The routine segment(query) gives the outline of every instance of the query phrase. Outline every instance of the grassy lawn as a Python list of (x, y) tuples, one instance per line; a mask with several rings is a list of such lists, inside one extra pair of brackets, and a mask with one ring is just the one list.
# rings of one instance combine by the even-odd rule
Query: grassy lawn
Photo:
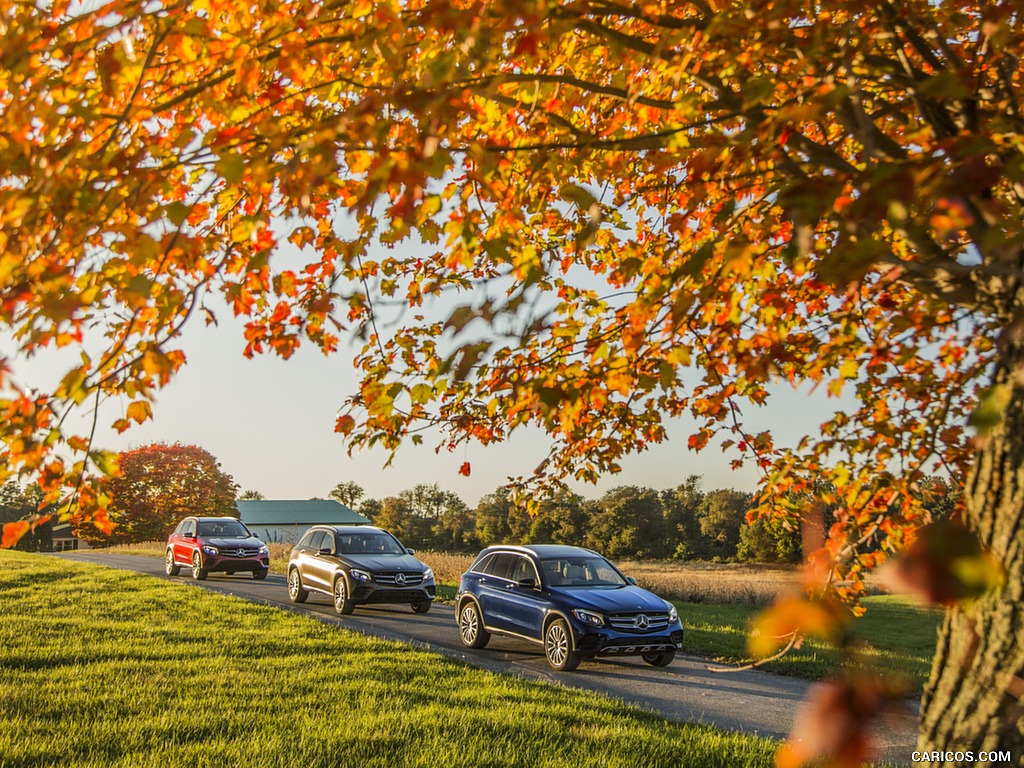
[[(852, 623), (852, 635), (862, 643), (865, 660), (889, 674), (906, 678), (909, 693), (919, 693), (929, 674), (935, 649), (937, 628), (942, 618), (942, 612), (924, 609), (905, 598), (886, 595), (864, 598), (866, 614)], [(747, 605), (722, 605), (676, 602), (687, 631), (684, 643), (687, 652), (730, 663), (751, 661), (746, 649), (751, 619), (762, 609)], [(800, 649), (794, 649), (781, 659), (762, 666), (763, 670), (810, 679), (821, 679), (837, 667), (837, 656), (830, 646), (808, 639)]]
[(0, 710), (6, 715), (0, 732), (0, 767), (62, 765), (110, 768), (152, 766), (403, 766), (762, 766), (771, 764), (775, 742), (704, 727), (674, 723), (603, 696), (496, 675), (409, 646), (369, 638), (301, 616), (206, 591), (122, 571), (4, 550), (0, 555)]

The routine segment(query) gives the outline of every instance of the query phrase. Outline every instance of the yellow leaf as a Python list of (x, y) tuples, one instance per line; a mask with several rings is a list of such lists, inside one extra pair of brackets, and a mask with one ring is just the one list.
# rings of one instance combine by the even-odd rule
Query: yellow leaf
[(151, 417), (151, 406), (147, 401), (141, 400), (133, 401), (127, 408), (126, 413), (127, 418), (134, 420), (138, 423), (142, 423)]

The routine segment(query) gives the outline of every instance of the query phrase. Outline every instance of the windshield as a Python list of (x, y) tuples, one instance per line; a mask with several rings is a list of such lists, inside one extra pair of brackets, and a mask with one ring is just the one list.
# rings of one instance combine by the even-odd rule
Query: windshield
[(622, 586), (628, 583), (607, 560), (598, 556), (578, 556), (547, 559), (541, 560), (543, 576), (548, 586), (553, 587), (571, 586), (575, 587)]
[(252, 535), (238, 520), (224, 520), (222, 521), (200, 521), (198, 524), (197, 536), (206, 537), (231, 538), (247, 538)]
[(405, 550), (394, 537), (384, 533), (368, 533), (355, 534), (337, 534), (336, 538), (338, 553), (355, 555), (370, 554), (379, 554), (402, 555), (406, 554)]

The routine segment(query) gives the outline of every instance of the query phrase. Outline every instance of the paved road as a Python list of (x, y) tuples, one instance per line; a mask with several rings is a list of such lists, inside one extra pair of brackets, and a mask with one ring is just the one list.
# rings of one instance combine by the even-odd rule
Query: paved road
[[(669, 668), (652, 668), (638, 659), (620, 657), (584, 663), (573, 673), (557, 673), (550, 670), (539, 647), (526, 642), (494, 636), (485, 650), (465, 650), (458, 637), (453, 607), (437, 604), (425, 615), (415, 615), (407, 606), (360, 606), (352, 616), (338, 617), (328, 596), (312, 593), (307, 603), (295, 606), (289, 601), (284, 576), (271, 575), (264, 581), (254, 581), (248, 574), (231, 576), (212, 573), (205, 582), (193, 582), (186, 567), (179, 577), (166, 577), (161, 558), (88, 552), (65, 553), (59, 556), (149, 574), (165, 579), (287, 609), (372, 636), (408, 642), (482, 668), (527, 679), (544, 681), (600, 692), (649, 709), (677, 721), (701, 723), (782, 739), (789, 733), (795, 710), (807, 694), (808, 682), (755, 670), (722, 674), (709, 671), (710, 662), (698, 657), (679, 654)], [(916, 716), (909, 712), (880, 736), (881, 757), (892, 763), (908, 764), (915, 744)]]

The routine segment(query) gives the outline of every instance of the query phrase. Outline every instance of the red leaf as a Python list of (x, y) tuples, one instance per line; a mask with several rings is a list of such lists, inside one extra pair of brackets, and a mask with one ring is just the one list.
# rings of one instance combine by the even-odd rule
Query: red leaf
[(897, 687), (877, 678), (865, 676), (854, 676), (848, 678), (823, 682), (813, 685), (805, 702), (797, 714), (792, 732), (777, 754), (776, 761), (777, 768), (796, 768), (825, 759), (833, 768), (855, 768), (871, 758), (873, 750), (873, 732), (879, 718), (899, 711), (901, 691)]
[(917, 531), (914, 540), (895, 562), (894, 586), (919, 595), (930, 602), (945, 605), (953, 605), (961, 601), (976, 598), (991, 589), (997, 588), (1004, 580), (1004, 569), (982, 546), (974, 533), (959, 523), (946, 520), (927, 525)]
[(471, 471), (471, 467), (469, 462), (464, 462), (459, 469), (459, 474), (463, 476), (470, 476)]

